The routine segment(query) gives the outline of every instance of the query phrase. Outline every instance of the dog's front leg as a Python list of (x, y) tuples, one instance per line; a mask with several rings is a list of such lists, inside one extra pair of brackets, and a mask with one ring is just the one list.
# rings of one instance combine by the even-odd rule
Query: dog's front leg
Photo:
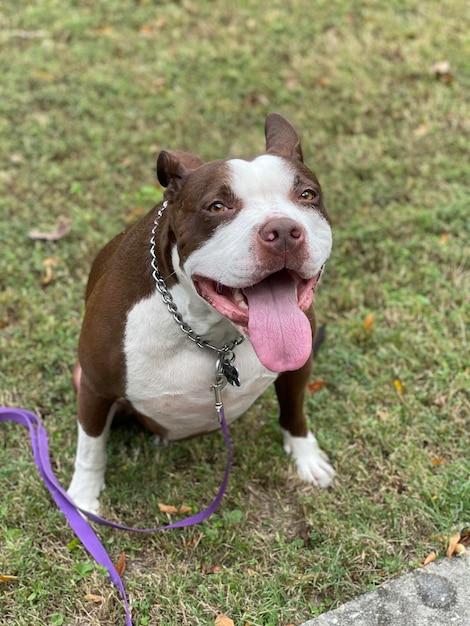
[(105, 484), (105, 474), (107, 458), (106, 445), (109, 430), (116, 408), (116, 403), (112, 400), (96, 396), (82, 373), (78, 393), (78, 441), (74, 472), (68, 492), (77, 507), (95, 514), (99, 513), (99, 495)]
[(327, 456), (320, 448), (313, 433), (309, 431), (304, 411), (304, 402), (306, 386), (311, 372), (311, 359), (300, 369), (296, 371), (282, 373), (276, 381), (275, 386), (280, 408), (280, 415), (279, 419), (282, 431), (284, 448), (286, 452), (292, 456), (295, 461), (298, 475), (302, 480), (316, 484), (322, 487), (328, 487), (334, 478), (335, 472), (328, 460)]

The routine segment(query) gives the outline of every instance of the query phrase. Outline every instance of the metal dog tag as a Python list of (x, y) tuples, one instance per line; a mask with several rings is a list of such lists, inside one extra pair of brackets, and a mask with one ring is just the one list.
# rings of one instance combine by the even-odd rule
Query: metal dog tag
[(240, 386), (239, 373), (237, 369), (233, 364), (235, 357), (234, 352), (230, 352), (225, 354), (221, 354), (219, 358), (219, 365), (220, 373), (226, 378), (227, 382), (233, 386)]

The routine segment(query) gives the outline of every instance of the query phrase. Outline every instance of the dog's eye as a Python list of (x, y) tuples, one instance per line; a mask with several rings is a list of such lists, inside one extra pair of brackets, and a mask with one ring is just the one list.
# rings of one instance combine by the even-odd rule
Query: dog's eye
[(312, 190), (310, 189), (306, 189), (301, 193), (300, 198), (308, 202), (313, 202), (317, 200), (318, 198), (318, 194)]
[(228, 207), (223, 204), (224, 203), (218, 202), (214, 202), (208, 207), (208, 211), (213, 214), (219, 214), (223, 213), (228, 210)]

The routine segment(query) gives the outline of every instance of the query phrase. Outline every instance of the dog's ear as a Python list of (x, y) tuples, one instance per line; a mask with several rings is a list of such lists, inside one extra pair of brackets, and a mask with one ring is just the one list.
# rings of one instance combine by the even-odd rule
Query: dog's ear
[(265, 124), (266, 153), (281, 156), (289, 157), (303, 162), (303, 156), (300, 142), (300, 138), (295, 128), (281, 115), (276, 113), (272, 113), (267, 116)]
[(203, 161), (193, 154), (181, 151), (171, 151), (163, 150), (158, 154), (156, 169), (158, 180), (163, 187), (168, 187), (170, 182), (174, 182), (177, 187), (191, 171), (203, 165)]

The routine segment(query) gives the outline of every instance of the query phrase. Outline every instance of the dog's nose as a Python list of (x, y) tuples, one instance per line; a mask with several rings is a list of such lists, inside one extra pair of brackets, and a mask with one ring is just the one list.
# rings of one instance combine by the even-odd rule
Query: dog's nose
[(304, 243), (305, 236), (304, 229), (297, 222), (290, 218), (284, 217), (272, 218), (263, 224), (259, 230), (259, 235), (262, 245), (276, 252), (284, 253), (293, 251), (297, 247)]

